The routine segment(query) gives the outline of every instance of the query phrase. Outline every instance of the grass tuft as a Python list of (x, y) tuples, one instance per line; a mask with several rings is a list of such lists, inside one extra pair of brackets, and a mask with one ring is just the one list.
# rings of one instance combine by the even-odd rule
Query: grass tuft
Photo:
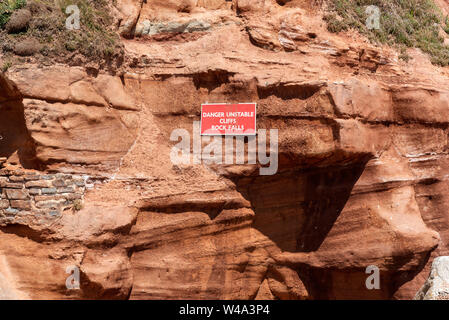
[(0, 1), (0, 28), (2, 28), (8, 22), (10, 17), (13, 12), (14, 11), (24, 7), (26, 4), (26, 0), (2, 0), (4, 1)]
[[(449, 32), (449, 23), (448, 18), (444, 19), (441, 12), (432, 0), (357, 0), (353, 1), (347, 0), (330, 0), (327, 14), (324, 17), (328, 25), (328, 30), (332, 32), (338, 32), (347, 30), (351, 28), (357, 30), (368, 37), (373, 43), (382, 43), (397, 47), (402, 50), (399, 58), (408, 59), (404, 49), (413, 47), (418, 48), (429, 55), (432, 63), (443, 66), (449, 65), (449, 46), (444, 44), (444, 40), (439, 30)], [(380, 18), (380, 29), (368, 29), (365, 23), (368, 17), (365, 9), (371, 5), (379, 7), (381, 15)]]
[[(115, 59), (119, 59), (123, 52), (118, 36), (113, 29), (113, 20), (110, 14), (110, 1), (103, 0), (7, 0), (0, 0), (0, 52), (11, 55), (17, 44), (24, 41), (28, 38), (36, 39), (42, 47), (35, 56), (44, 60), (54, 59), (62, 62), (75, 55), (84, 57), (83, 62), (95, 61), (108, 63)], [(32, 18), (27, 29), (21, 33), (8, 34), (4, 27), (14, 11), (21, 8), (27, 8), (32, 14)], [(80, 30), (67, 30), (65, 23), (67, 18), (66, 9), (70, 5), (77, 5), (80, 11)]]
[(6, 72), (12, 65), (13, 64), (9, 61), (5, 62), (4, 62), (1, 69), (3, 71), (1, 72)]
[(84, 208), (83, 204), (81, 200), (74, 200), (73, 203), (73, 208), (75, 211), (79, 211), (83, 209)]

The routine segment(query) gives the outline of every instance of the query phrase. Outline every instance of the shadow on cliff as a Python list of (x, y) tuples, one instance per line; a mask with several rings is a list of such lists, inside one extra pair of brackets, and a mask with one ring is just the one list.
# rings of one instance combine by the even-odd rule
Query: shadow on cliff
[(4, 104), (0, 104), (0, 110), (1, 114), (0, 121), (0, 157), (7, 157), (8, 161), (14, 164), (20, 164), (23, 168), (30, 169), (35, 169), (40, 166), (36, 158), (35, 145), (26, 128), (23, 107), (22, 103), (18, 101), (15, 101)]
[(16, 164), (20, 164), (23, 168), (32, 169), (39, 168), (40, 166), (36, 158), (35, 145), (27, 129), (24, 113), (24, 108), (20, 94), (14, 84), (9, 81), (0, 73), (0, 157), (6, 157), (9, 163)]
[[(325, 239), (345, 206), (357, 181), (364, 171), (368, 159), (350, 165), (300, 170), (296, 169), (280, 173), (273, 176), (261, 176), (249, 178), (243, 178), (237, 181), (237, 188), (246, 199), (250, 201), (255, 214), (253, 227), (273, 241), (282, 252), (305, 253), (317, 251)], [(415, 252), (409, 255), (398, 257), (393, 255), (390, 268), (381, 270), (381, 290), (368, 290), (364, 284), (368, 276), (365, 269), (346, 269), (313, 267), (305, 263), (291, 266), (297, 273), (309, 294), (309, 298), (316, 299), (365, 299), (369, 300), (388, 299), (394, 298), (395, 292), (403, 285), (414, 278), (425, 266), (430, 256), (430, 252), (421, 252), (418, 260)], [(412, 270), (406, 270), (405, 266), (416, 261), (420, 264)]]
[(238, 191), (250, 202), (256, 215), (253, 227), (271, 239), (282, 251), (293, 252), (311, 252), (317, 250), (326, 237), (345, 205), (355, 184), (364, 170), (367, 160), (350, 165), (300, 170), (291, 170), (271, 176), (260, 176), (249, 179), (242, 179), (237, 182)]
[[(432, 252), (423, 252), (419, 254), (419, 259), (416, 259), (416, 253), (412, 253), (403, 257), (391, 256), (391, 269), (381, 269), (379, 275), (379, 289), (368, 289), (366, 286), (366, 281), (370, 274), (367, 274), (365, 269), (329, 269), (315, 268), (305, 265), (294, 269), (307, 289), (307, 291), (312, 299), (325, 300), (385, 300), (396, 299), (395, 295), (402, 286), (413, 279), (423, 270), (430, 258)], [(406, 271), (399, 271), (412, 260), (419, 261), (419, 263), (415, 269)], [(413, 296), (407, 298), (410, 300)]]

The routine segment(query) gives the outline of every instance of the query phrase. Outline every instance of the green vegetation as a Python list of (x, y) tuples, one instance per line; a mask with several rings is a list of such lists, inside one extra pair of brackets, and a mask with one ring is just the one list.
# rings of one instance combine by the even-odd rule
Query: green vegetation
[(6, 72), (12, 65), (13, 64), (9, 61), (5, 62), (4, 62), (1, 69), (3, 71), (1, 72)]
[(449, 33), (449, 19), (447, 15), (445, 18), (443, 29), (448, 35)]
[(0, 1), (0, 28), (4, 26), (8, 21), (12, 13), (12, 12), (25, 6), (26, 4), (26, 0), (3, 0), (5, 1)]
[(75, 211), (79, 211), (83, 209), (84, 206), (83, 205), (81, 200), (74, 200), (73, 203), (73, 208)]
[(60, 0), (59, 4), (62, 12), (65, 13), (66, 7), (70, 5), (77, 5), (80, 10), (80, 22), (81, 28), (80, 32), (76, 32), (70, 31), (65, 33), (67, 37), (64, 46), (69, 51), (79, 50), (84, 56), (108, 56), (113, 53), (116, 44), (117, 36), (107, 28), (112, 24), (112, 19), (109, 15), (109, 10), (107, 7), (108, 4), (106, 0), (98, 0), (94, 1), (82, 0)]
[[(40, 60), (50, 62), (66, 62), (76, 55), (78, 63), (84, 63), (88, 61), (101, 61), (109, 63), (123, 53), (118, 36), (112, 29), (113, 20), (110, 14), (110, 1), (103, 0), (7, 0), (0, 0), (0, 52), (11, 56), (16, 53), (17, 44), (28, 39), (34, 39), (38, 41), (39, 46), (33, 55)], [(27, 23), (27, 27), (19, 32), (8, 32), (7, 24), (10, 19), (14, 19), (13, 12), (22, 8), (31, 12), (31, 20)], [(66, 30), (66, 20), (70, 14), (65, 13), (68, 5), (77, 5), (80, 11), (80, 30)]]
[[(367, 36), (372, 42), (387, 44), (398, 47), (401, 51), (400, 58), (407, 60), (408, 58), (405, 52), (405, 48), (410, 47), (419, 48), (430, 55), (432, 63), (443, 66), (449, 65), (449, 46), (444, 44), (444, 38), (441, 36), (440, 31), (445, 31), (449, 33), (449, 23), (448, 18), (444, 19), (441, 12), (432, 0), (331, 0), (328, 8), (329, 12), (324, 18), (328, 24), (328, 29), (333, 32), (339, 32), (352, 28)], [(380, 29), (370, 29), (366, 26), (366, 22), (368, 15), (365, 11), (370, 4), (379, 7), (381, 15), (380, 18)]]

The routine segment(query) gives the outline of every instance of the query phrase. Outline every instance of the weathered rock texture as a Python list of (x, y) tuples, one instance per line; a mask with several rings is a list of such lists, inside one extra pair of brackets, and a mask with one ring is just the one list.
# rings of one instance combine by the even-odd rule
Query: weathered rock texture
[[(310, 1), (238, 0), (158, 1), (117, 0), (117, 23), (127, 52), (128, 70), (122, 75), (108, 75), (102, 71), (62, 65), (42, 66), (31, 62), (12, 67), (0, 77), (0, 157), (7, 157), (5, 166), (10, 173), (5, 181), (8, 208), (18, 209), (20, 218), (0, 218), (0, 298), (49, 299), (58, 298), (153, 299), (411, 299), (426, 280), (433, 257), (449, 253), (449, 147), (449, 90), (447, 69), (433, 67), (426, 56), (412, 50), (410, 63), (401, 62), (395, 50), (371, 45), (358, 34), (328, 34), (319, 6)], [(258, 103), (258, 129), (279, 129), (279, 171), (274, 176), (259, 176), (258, 165), (191, 164), (174, 166), (170, 160), (172, 130), (182, 128), (192, 133), (194, 120), (199, 120), (201, 102), (251, 102)], [(90, 176), (89, 189), (77, 184), (74, 192), (62, 192), (62, 206), (75, 195), (83, 196), (82, 209), (63, 208), (49, 220), (39, 219), (39, 200), (59, 203), (59, 191), (78, 181), (76, 176)], [(18, 180), (18, 187), (26, 196), (8, 195), (15, 180), (28, 179), (13, 172), (25, 169), (40, 177), (50, 174), (53, 180), (49, 199), (47, 186), (29, 186)], [(81, 290), (66, 289), (66, 268), (74, 265), (81, 269)], [(365, 285), (369, 264), (380, 268), (380, 290), (368, 290)], [(53, 185), (64, 174), (64, 186)], [(30, 209), (23, 203), (11, 201), (31, 201)], [(31, 189), (41, 194), (30, 196)]]
[(429, 277), (426, 282), (423, 286), (418, 292), (415, 297), (416, 300), (449, 300), (449, 257), (444, 256), (442, 257), (438, 257), (433, 261)]
[(86, 178), (60, 174), (53, 175), (49, 174), (45, 175), (41, 175), (31, 172), (25, 173), (15, 170), (10, 171), (4, 170), (0, 172), (0, 185), (2, 192), (0, 200), (0, 225), (19, 224), (30, 224), (32, 220), (37, 220), (36, 224), (44, 224), (46, 219), (57, 218), (64, 210), (77, 209), (81, 208), (83, 196), (85, 189), (85, 182)]

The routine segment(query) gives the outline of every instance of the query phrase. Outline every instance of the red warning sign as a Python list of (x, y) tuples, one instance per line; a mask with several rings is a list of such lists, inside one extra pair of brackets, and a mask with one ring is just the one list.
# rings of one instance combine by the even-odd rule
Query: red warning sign
[(201, 109), (201, 135), (256, 135), (256, 103), (242, 103), (240, 104), (202, 104)]

